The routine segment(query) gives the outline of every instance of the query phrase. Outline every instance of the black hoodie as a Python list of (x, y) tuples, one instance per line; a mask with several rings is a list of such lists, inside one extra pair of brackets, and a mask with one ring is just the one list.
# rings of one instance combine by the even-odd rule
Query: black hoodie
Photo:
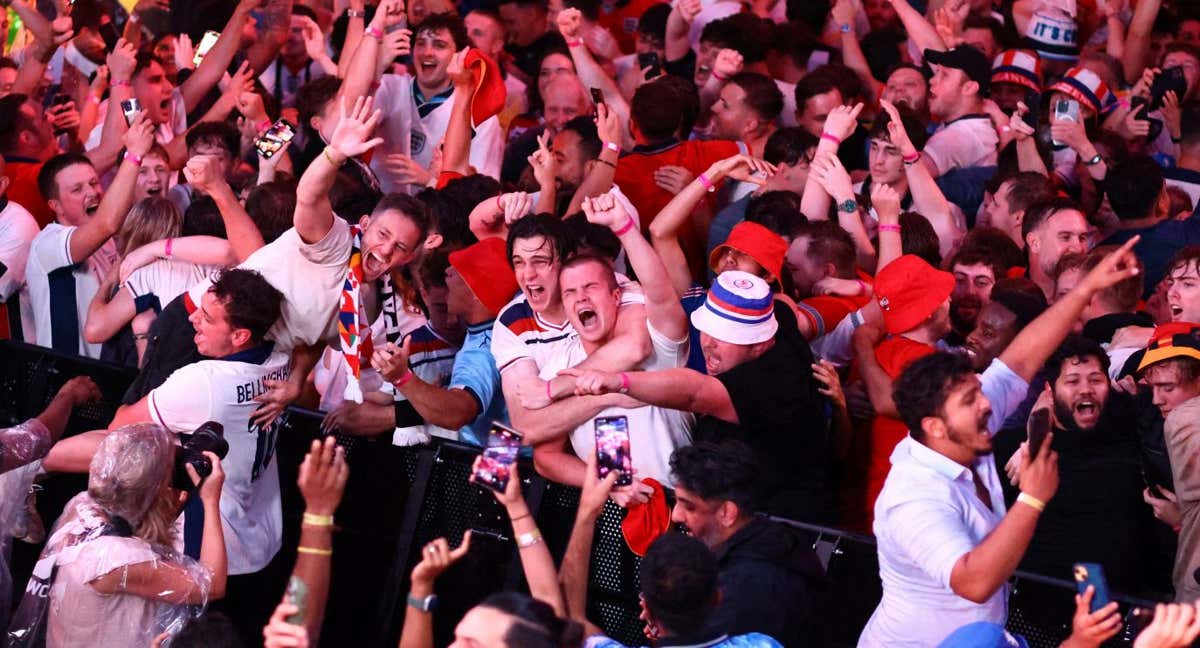
[(788, 647), (809, 645), (813, 634), (812, 621), (813, 611), (819, 591), (825, 587), (824, 570), (811, 545), (799, 531), (781, 523), (758, 516), (722, 544), (713, 548), (719, 563), (719, 585), (722, 598), (707, 627), (709, 632), (736, 635), (757, 632), (768, 635)]

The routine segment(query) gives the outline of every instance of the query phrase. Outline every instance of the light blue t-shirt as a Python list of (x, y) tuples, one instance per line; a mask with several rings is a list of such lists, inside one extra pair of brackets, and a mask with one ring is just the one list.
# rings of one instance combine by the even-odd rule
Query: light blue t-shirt
[(501, 377), (491, 350), (492, 321), (468, 326), (467, 333), (462, 346), (455, 358), (449, 385), (449, 389), (463, 389), (473, 397), (479, 406), (480, 415), (472, 422), (459, 430), (459, 441), (481, 447), (485, 447), (491, 421), (510, 422), (504, 398), (500, 389)]
[[(783, 648), (781, 644), (774, 639), (766, 635), (758, 633), (751, 633), (732, 637), (725, 635), (710, 640), (696, 643), (680, 644), (672, 643), (669, 639), (659, 644), (659, 648)], [(631, 648), (615, 640), (601, 635), (594, 635), (585, 641), (584, 648)]]

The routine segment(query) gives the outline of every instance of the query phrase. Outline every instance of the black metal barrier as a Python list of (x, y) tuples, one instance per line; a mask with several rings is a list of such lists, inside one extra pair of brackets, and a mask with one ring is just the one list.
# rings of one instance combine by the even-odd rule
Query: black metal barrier
[[(506, 516), (490, 493), (466, 481), (477, 449), (441, 439), (428, 446), (401, 448), (381, 440), (341, 438), (352, 472), (337, 519), (331, 588), (322, 640), (325, 646), (396, 646), (403, 618), (408, 577), (425, 543), (443, 535), (455, 546), (466, 529), (474, 529), (473, 551), (438, 580), (439, 607), (434, 619), (438, 645), (446, 645), (461, 614), (495, 590), (525, 588), (518, 555)], [(0, 341), (0, 425), (14, 424), (39, 412), (66, 379), (85, 373), (101, 386), (103, 401), (76, 411), (67, 434), (105, 427), (133, 375), (129, 370), (18, 343)], [(827, 569), (830, 585), (819, 601), (825, 646), (853, 646), (881, 595), (877, 558), (872, 538), (838, 530), (782, 520), (806, 532)], [(628, 550), (620, 532), (621, 511), (610, 503), (600, 519), (592, 555), (589, 594), (589, 617), (613, 637), (632, 645), (644, 645), (638, 613), (638, 558)], [(1024, 636), (1034, 648), (1057, 646), (1070, 633), (1074, 584), (1018, 571), (1009, 601), (1009, 629)], [(288, 411), (277, 449), (284, 519), (284, 547), (268, 569), (281, 592), (294, 561), (303, 502), (296, 485), (298, 466), (313, 439), (322, 437), (319, 413), (294, 408)], [(579, 491), (541, 479), (526, 461), (519, 468), (525, 496), (556, 561), (562, 558), (574, 520)], [(84, 477), (56, 475), (46, 481), (37, 505), (48, 525), (57, 517), (66, 501), (86, 486)], [(40, 548), (18, 542), (13, 553), (14, 588), (22, 590)], [(1131, 608), (1153, 603), (1115, 595), (1127, 617)], [(1109, 643), (1115, 647), (1132, 643), (1128, 632)]]

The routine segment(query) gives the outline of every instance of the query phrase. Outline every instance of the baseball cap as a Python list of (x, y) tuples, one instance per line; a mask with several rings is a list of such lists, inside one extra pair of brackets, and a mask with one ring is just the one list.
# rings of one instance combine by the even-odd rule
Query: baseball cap
[(449, 253), (449, 263), (459, 274), (475, 296), (493, 315), (497, 315), (502, 308), (516, 294), (518, 287), (514, 273), (508, 263), (504, 238), (489, 237), (466, 248)]
[(1028, 648), (1028, 643), (1023, 637), (1011, 634), (998, 624), (985, 621), (979, 621), (960, 627), (948, 636), (939, 644), (938, 648)]
[(747, 221), (743, 221), (734, 227), (725, 242), (715, 247), (710, 255), (709, 266), (714, 272), (718, 271), (717, 266), (727, 247), (748, 255), (768, 272), (773, 280), (780, 280), (784, 257), (789, 246), (782, 237), (760, 224)]
[(984, 54), (973, 47), (966, 45), (961, 45), (954, 48), (943, 51), (927, 49), (924, 52), (925, 61), (930, 64), (962, 70), (970, 80), (977, 82), (980, 87), (980, 95), (987, 95), (991, 78), (992, 67)]
[(1136, 371), (1141, 372), (1153, 364), (1176, 357), (1188, 357), (1200, 360), (1200, 339), (1196, 338), (1200, 330), (1200, 325), (1184, 322), (1173, 322), (1156, 327), (1150, 343), (1142, 353)]
[(1036, 52), (1029, 50), (1012, 49), (1001, 52), (993, 61), (990, 84), (1009, 83), (1020, 85), (1034, 92), (1041, 92), (1042, 84), (1042, 68), (1041, 61)]
[(914, 329), (935, 312), (950, 297), (955, 285), (954, 275), (935, 268), (917, 255), (904, 255), (889, 263), (876, 274), (874, 285), (875, 297), (882, 311), (886, 330), (890, 334), (900, 334)]
[(777, 331), (778, 323), (774, 316), (774, 299), (771, 289), (762, 278), (742, 271), (731, 270), (719, 274), (707, 294), (704, 304), (690, 315), (692, 324), (698, 330), (724, 342), (741, 345), (752, 345), (772, 339)]

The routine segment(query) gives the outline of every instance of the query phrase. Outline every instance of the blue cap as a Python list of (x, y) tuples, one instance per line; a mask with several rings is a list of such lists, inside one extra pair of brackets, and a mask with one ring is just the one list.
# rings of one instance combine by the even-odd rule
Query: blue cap
[(1028, 648), (1028, 644), (1022, 636), (1009, 634), (1001, 625), (989, 622), (982, 621), (969, 624), (960, 628), (952, 633), (940, 644), (938, 648)]

